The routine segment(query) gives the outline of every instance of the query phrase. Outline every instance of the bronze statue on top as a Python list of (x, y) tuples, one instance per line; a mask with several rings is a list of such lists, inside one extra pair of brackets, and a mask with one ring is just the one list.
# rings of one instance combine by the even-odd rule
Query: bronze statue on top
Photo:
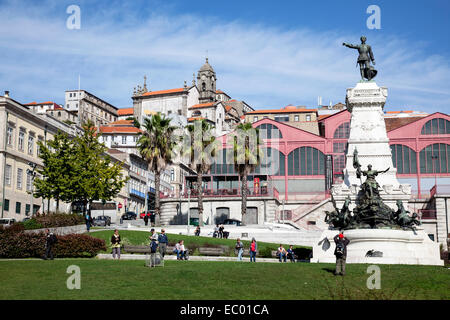
[(343, 43), (343, 46), (358, 50), (359, 54), (357, 62), (360, 67), (361, 78), (363, 81), (365, 77), (369, 81), (373, 79), (377, 75), (377, 71), (370, 64), (370, 60), (375, 66), (375, 60), (373, 55), (372, 50), (370, 45), (366, 44), (366, 37), (362, 35), (360, 39), (362, 44), (356, 45), (345, 43)]

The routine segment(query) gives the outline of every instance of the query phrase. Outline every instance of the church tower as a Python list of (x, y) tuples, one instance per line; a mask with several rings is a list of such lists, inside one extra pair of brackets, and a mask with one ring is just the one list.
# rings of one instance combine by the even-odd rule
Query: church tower
[(197, 77), (197, 87), (200, 93), (199, 98), (199, 102), (200, 104), (204, 103), (215, 102), (216, 98), (216, 74), (213, 68), (208, 62), (208, 58), (206, 58), (206, 63), (199, 69)]

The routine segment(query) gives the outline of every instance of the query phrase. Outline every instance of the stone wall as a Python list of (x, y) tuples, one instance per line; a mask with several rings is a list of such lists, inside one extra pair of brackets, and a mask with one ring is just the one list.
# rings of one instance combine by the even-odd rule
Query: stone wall
[[(86, 232), (86, 225), (82, 225), (70, 226), (64, 227), (48, 228), (48, 229), (55, 234), (59, 235), (74, 234), (80, 234)], [(46, 228), (41, 228), (43, 229), (25, 230), (25, 233), (36, 233), (45, 232)]]

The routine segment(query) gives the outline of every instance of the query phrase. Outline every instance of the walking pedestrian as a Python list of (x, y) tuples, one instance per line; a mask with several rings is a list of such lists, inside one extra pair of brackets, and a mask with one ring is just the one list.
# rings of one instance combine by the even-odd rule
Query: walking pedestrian
[(116, 256), (116, 254), (119, 260), (120, 260), (120, 255), (121, 239), (117, 229), (116, 230), (115, 228), (114, 233), (111, 238), (112, 250), (112, 254), (114, 260)]
[(252, 240), (250, 246), (250, 262), (256, 262), (257, 246), (257, 244), (255, 238), (252, 238)]
[(241, 238), (238, 238), (236, 244), (236, 246), (235, 247), (238, 252), (237, 262), (238, 261), (242, 261), (242, 257), (244, 248), (243, 244), (240, 239)]
[(200, 236), (200, 226), (197, 226), (195, 232), (195, 236)]
[(222, 225), (221, 224), (218, 231), (219, 235), (219, 238), (223, 238), (224, 226)]
[(89, 213), (87, 213), (85, 217), (85, 221), (87, 230), (88, 232), (90, 231), (91, 223), (91, 219)]
[(340, 231), (340, 233), (334, 237), (334, 241), (336, 245), (336, 247), (334, 253), (336, 257), (336, 264), (335, 275), (340, 275), (344, 276), (345, 274), (345, 268), (347, 253), (347, 246), (350, 242), (350, 240), (345, 237), (342, 231)]
[(148, 214), (145, 214), (144, 219), (145, 226), (148, 226), (148, 223), (149, 219)]
[(159, 251), (163, 260), (164, 258), (165, 254), (168, 243), (168, 239), (166, 234), (165, 233), (165, 229), (161, 229), (161, 235), (160, 233), (158, 237)]
[(51, 232), (50, 233), (49, 229), (46, 229), (45, 232), (46, 238), (45, 249), (45, 253), (44, 260), (49, 260), (47, 259), (53, 260), (54, 258), (53, 252), (52, 250), (54, 245), (56, 244), (57, 240), (56, 236)]

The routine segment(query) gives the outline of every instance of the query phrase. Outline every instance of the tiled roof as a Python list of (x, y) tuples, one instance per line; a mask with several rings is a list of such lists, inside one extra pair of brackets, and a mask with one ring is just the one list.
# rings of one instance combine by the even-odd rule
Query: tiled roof
[(386, 129), (388, 133), (390, 131), (398, 128), (416, 121), (420, 119), (423, 119), (423, 117), (407, 117), (403, 118), (385, 118)]
[(147, 92), (143, 94), (141, 95), (143, 96), (148, 96), (157, 95), (173, 93), (183, 92), (186, 89), (184, 88), (177, 88), (175, 89), (162, 90), (156, 91)]
[(143, 131), (133, 126), (122, 127), (120, 126), (112, 126), (114, 127), (107, 126), (103, 126), (101, 127), (100, 128), (100, 132), (105, 133), (139, 133)]
[(205, 118), (203, 117), (190, 117), (189, 119), (188, 117), (188, 122), (190, 122), (198, 120), (205, 120)]
[(46, 101), (48, 102), (36, 103), (38, 102), (33, 102), (25, 104), (23, 105), (44, 105), (57, 104), (51, 101)]
[(191, 109), (195, 109), (204, 108), (211, 107), (215, 105), (215, 102), (211, 102), (209, 103), (197, 104), (190, 107), (188, 108)]
[(128, 115), (133, 115), (134, 113), (134, 108), (123, 108), (118, 110), (118, 114), (119, 116)]
[(123, 125), (132, 126), (133, 124), (133, 120), (118, 120), (114, 122), (112, 122), (108, 125)]
[(327, 114), (325, 115), (319, 115), (318, 120), (319, 121), (320, 121), (332, 115), (333, 114)]
[(257, 110), (246, 113), (248, 114), (259, 114), (278, 113), (291, 113), (310, 112), (317, 112), (317, 109), (295, 108), (297, 107), (291, 108), (293, 106), (288, 106), (287, 108), (277, 109), (261, 110)]

